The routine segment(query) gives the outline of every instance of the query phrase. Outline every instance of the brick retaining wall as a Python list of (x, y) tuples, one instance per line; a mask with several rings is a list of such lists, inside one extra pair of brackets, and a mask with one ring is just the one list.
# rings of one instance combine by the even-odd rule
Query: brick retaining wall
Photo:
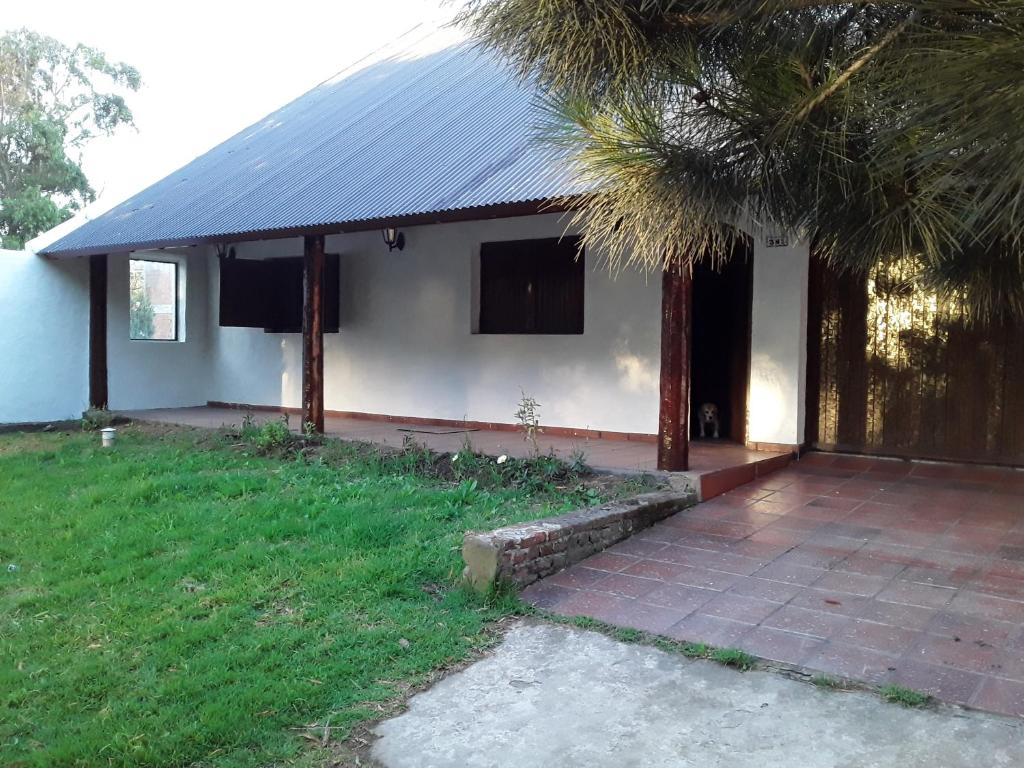
[(558, 571), (614, 544), (666, 517), (697, 503), (697, 492), (682, 492), (673, 490), (646, 494), (559, 516), (510, 526), (487, 532), (466, 532), (462, 549), (465, 566), (463, 578), (476, 589), (483, 591), (496, 582), (506, 582), (521, 587)]

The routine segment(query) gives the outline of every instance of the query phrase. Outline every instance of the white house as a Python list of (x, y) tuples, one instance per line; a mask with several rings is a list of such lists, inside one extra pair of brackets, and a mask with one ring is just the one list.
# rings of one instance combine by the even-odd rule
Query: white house
[[(961, 329), (952, 313), (923, 293), (892, 295), (882, 277), (842, 278), (813, 263), (807, 243), (752, 228), (749, 246), (722, 275), (699, 269), (691, 279), (633, 272), (608, 273), (600, 253), (586, 252), (578, 262), (564, 202), (584, 192), (569, 153), (535, 140), (536, 98), (491, 57), (465, 44), (441, 45), (434, 33), (421, 33), (319, 86), (119, 206), (38, 248), (40, 256), (0, 255), (0, 351), (9, 362), (1, 374), (0, 423), (72, 418), (89, 403), (119, 410), (222, 404), (298, 408), (315, 423), (331, 412), (454, 422), (509, 423), (523, 392), (542, 402), (548, 428), (661, 441), (664, 468), (682, 469), (672, 441), (687, 443), (690, 410), (707, 401), (719, 405), (725, 438), (757, 448), (817, 448), (1024, 464), (1024, 396), (1003, 381), (1024, 371), (1024, 337), (1014, 328), (993, 332)], [(965, 441), (956, 409), (946, 402), (967, 375), (989, 394), (988, 411), (972, 414), (979, 439)], [(941, 349), (957, 332), (986, 344), (959, 343), (950, 356)]]

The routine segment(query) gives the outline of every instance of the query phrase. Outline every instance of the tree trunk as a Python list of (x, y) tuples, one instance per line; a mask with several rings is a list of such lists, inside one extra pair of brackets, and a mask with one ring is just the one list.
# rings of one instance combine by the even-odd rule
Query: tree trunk
[(692, 345), (692, 300), (693, 290), (692, 275), (688, 267), (683, 267), (681, 272), (667, 270), (663, 273), (662, 298), (661, 352), (658, 469), (668, 471), (684, 471), (688, 469), (689, 447), (690, 373)]
[(318, 433), (324, 432), (323, 331), (324, 235), (304, 237), (304, 259), (303, 280), (304, 294), (303, 317), (303, 429), (311, 428)]

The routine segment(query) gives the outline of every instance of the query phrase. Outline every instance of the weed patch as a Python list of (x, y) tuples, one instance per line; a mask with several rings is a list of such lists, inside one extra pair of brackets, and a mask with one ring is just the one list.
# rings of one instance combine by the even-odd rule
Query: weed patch
[(692, 658), (705, 658), (709, 657), (713, 649), (708, 645), (701, 643), (684, 643), (680, 648), (680, 652), (685, 656)]
[(730, 648), (722, 648), (711, 651), (708, 657), (710, 659), (726, 666), (733, 667), (742, 671), (746, 671), (752, 668), (756, 663), (756, 658), (738, 649)]
[(124, 419), (119, 419), (112, 413), (105, 409), (99, 409), (93, 408), (83, 412), (81, 422), (82, 431), (97, 431), (104, 428), (109, 427), (117, 423), (123, 423)]
[(878, 690), (880, 694), (887, 702), (899, 704), (903, 706), (912, 708), (921, 707), (929, 703), (931, 699), (929, 695), (898, 685), (887, 685)]
[(702, 643), (682, 642), (638, 630), (620, 627), (587, 617), (566, 617), (541, 611), (532, 611), (554, 623), (566, 624), (580, 628), (599, 632), (619, 641), (627, 643), (642, 643), (670, 653), (679, 654), (692, 659), (705, 659), (746, 671), (754, 667), (757, 662), (756, 658), (738, 649), (726, 648), (718, 648)]
[(844, 680), (821, 674), (811, 677), (810, 682), (814, 685), (818, 687), (837, 690), (841, 690), (847, 688), (847, 684)]

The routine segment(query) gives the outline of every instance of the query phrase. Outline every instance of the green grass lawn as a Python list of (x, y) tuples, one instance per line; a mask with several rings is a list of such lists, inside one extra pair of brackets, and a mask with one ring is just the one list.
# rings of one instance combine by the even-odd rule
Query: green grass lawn
[(101, 450), (96, 433), (0, 435), (0, 764), (52, 766), (253, 766), (321, 760), (301, 728), (330, 720), (332, 739), (343, 739), (354, 724), (380, 714), (379, 705), (487, 644), (487, 623), (517, 609), (514, 597), (480, 599), (455, 587), (461, 566), (459, 551), (463, 530), (489, 528), (578, 506), (578, 494), (479, 487), (424, 477), (403, 462), (339, 444), (324, 449), (324, 458), (262, 457), (207, 433), (122, 427), (116, 449)]

